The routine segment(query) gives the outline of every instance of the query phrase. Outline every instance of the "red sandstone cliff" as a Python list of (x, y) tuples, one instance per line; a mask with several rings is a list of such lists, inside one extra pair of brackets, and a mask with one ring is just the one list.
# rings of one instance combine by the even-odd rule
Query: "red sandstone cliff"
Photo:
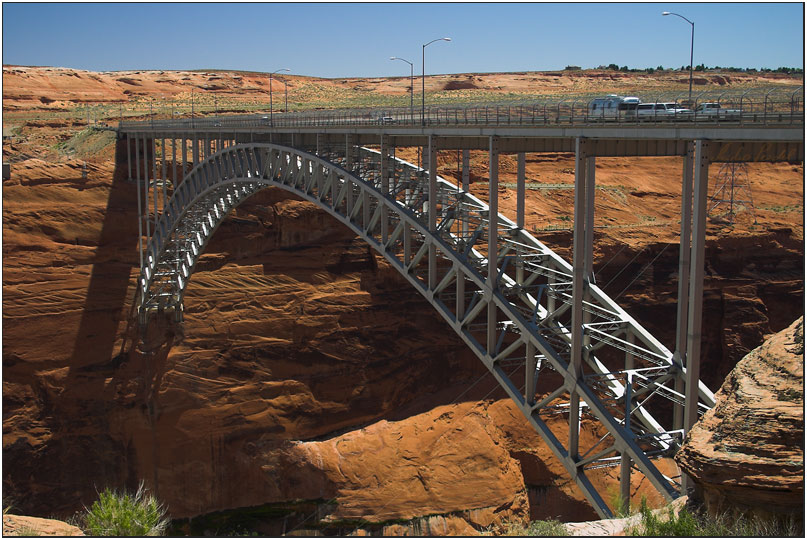
[[(143, 478), (178, 518), (249, 506), (274, 505), (290, 512), (291, 500), (307, 500), (317, 510), (266, 525), (266, 534), (353, 519), (353, 527), (379, 532), (371, 523), (435, 514), (417, 526), (438, 532), (468, 532), (504, 517), (592, 519), (595, 515), (558, 464), (488, 376), (463, 395), (485, 372), (474, 357), (398, 274), (321, 210), (269, 189), (245, 202), (214, 236), (191, 281), (186, 298), (186, 324), (169, 349), (152, 356), (122, 354), (137, 266), (136, 193), (114, 166), (114, 148), (80, 138), (75, 120), (32, 116), (24, 107), (6, 117), (21, 134), (3, 150), (13, 158), (12, 179), (3, 183), (3, 492), (15, 496), (21, 511), (41, 515), (67, 514), (93, 501), (97, 488), (135, 486)], [(803, 292), (803, 222), (793, 204), (803, 197), (802, 165), (752, 164), (759, 225), (744, 217), (734, 228), (710, 224), (704, 348), (714, 388), (737, 359), (801, 311)], [(596, 266), (610, 293), (631, 285), (619, 301), (666, 343), (671, 343), (677, 249), (664, 247), (676, 240), (676, 219), (680, 160), (661, 158), (639, 162), (628, 159), (598, 160), (597, 224)], [(530, 190), (527, 223), (531, 228), (562, 224), (572, 208), (569, 190)], [(571, 155), (529, 155), (528, 175), (536, 184), (570, 183)], [(568, 255), (569, 231), (537, 231), (541, 238)], [(440, 173), (449, 178), (457, 172), (455, 152), (440, 152)], [(503, 183), (515, 178), (515, 160), (503, 157), (500, 172)], [(514, 214), (514, 190), (502, 189), (500, 209)], [(486, 156), (473, 154), (473, 179), (483, 179)], [(619, 484), (614, 471), (605, 470), (593, 480), (607, 487)], [(647, 485), (635, 485), (635, 494), (655, 495)], [(585, 437), (595, 437), (595, 426), (585, 426)], [(72, 155), (54, 146), (69, 142)], [(475, 194), (486, 197), (487, 187), (474, 187)], [(414, 149), (398, 154), (414, 161)], [(48, 93), (48, 99), (74, 99)]]

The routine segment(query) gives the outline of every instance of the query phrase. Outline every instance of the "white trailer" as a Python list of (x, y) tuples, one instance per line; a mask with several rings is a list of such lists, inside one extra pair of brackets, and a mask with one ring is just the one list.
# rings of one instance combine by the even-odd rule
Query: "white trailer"
[(631, 96), (627, 97), (619, 96), (614, 93), (602, 98), (596, 98), (590, 101), (588, 105), (589, 118), (594, 120), (599, 119), (615, 119), (622, 118), (636, 112), (635, 111), (640, 102), (640, 98)]

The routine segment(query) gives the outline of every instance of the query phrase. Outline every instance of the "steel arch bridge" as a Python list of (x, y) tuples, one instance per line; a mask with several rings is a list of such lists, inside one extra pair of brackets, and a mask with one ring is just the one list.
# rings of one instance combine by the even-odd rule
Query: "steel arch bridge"
[[(593, 283), (579, 287), (580, 272), (524, 230), (485, 203), (436, 175), (436, 150), (427, 171), (390, 155), (382, 143), (381, 152), (355, 146), (331, 147), (315, 155), (293, 147), (262, 143), (244, 143), (225, 147), (197, 164), (173, 190), (170, 199), (164, 183), (160, 202), (154, 189), (155, 228), (145, 233), (148, 239), (138, 284), (138, 313), (142, 325), (157, 313), (173, 313), (177, 320), (182, 319), (183, 297), (195, 265), (215, 231), (231, 210), (260, 189), (277, 186), (319, 206), (369, 243), (417, 289), (480, 359), (557, 457), (601, 517), (609, 517), (612, 512), (588, 475), (593, 468), (622, 466), (623, 487), (634, 465), (667, 500), (679, 496), (680, 483), (661, 474), (651, 458), (672, 455), (682, 442), (684, 430), (651, 414), (658, 402), (672, 403), (673, 408), (682, 406), (685, 399), (678, 384), (687, 372), (675, 356)], [(582, 417), (593, 417), (601, 427), (599, 441), (589, 447), (582, 445), (579, 435)], [(699, 382), (699, 413), (714, 405), (714, 395)], [(548, 418), (565, 418), (569, 429), (560, 434), (549, 428)], [(580, 360), (575, 361), (573, 350), (581, 351)]]

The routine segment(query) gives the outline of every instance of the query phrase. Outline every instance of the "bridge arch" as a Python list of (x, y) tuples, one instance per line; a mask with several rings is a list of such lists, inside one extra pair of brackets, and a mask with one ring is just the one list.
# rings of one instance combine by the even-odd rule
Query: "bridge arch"
[[(668, 455), (680, 445), (681, 432), (654, 419), (645, 402), (654, 396), (683, 402), (670, 384), (683, 370), (672, 362), (672, 353), (593, 284), (588, 289), (586, 303), (586, 376), (570, 371), (572, 266), (503, 215), (495, 215), (499, 239), (496, 272), (491, 272), (484, 242), (493, 218), (487, 204), (438, 177), (430, 190), (428, 172), (381, 152), (356, 147), (319, 156), (299, 149), (273, 144), (249, 143), (224, 148), (196, 166), (174, 190), (155, 223), (138, 283), (140, 323), (145, 323), (154, 312), (172, 312), (181, 320), (183, 295), (204, 247), (230, 211), (251, 195), (267, 187), (279, 187), (319, 206), (370, 244), (422, 294), (483, 362), (564, 466), (600, 515), (609, 516), (611, 512), (585, 471), (630, 460), (668, 500), (678, 495), (678, 483), (660, 473), (649, 456)], [(579, 424), (568, 411), (572, 399), (584, 402), (584, 413), (594, 416), (607, 432), (594, 447), (577, 449), (578, 440), (565, 444), (546, 422), (549, 415), (566, 415), (579, 432)], [(712, 393), (702, 383), (700, 389), (703, 410), (714, 404)], [(538, 399), (535, 392), (540, 378), (556, 389)], [(631, 361), (624, 369), (615, 367), (620, 354)]]

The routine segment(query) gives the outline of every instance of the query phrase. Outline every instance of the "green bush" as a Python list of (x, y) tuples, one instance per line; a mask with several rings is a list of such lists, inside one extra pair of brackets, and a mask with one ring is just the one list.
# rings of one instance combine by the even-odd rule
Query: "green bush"
[(99, 499), (87, 510), (84, 518), (86, 531), (93, 536), (159, 536), (163, 534), (169, 522), (165, 517), (165, 508), (151, 495), (146, 493), (142, 482), (134, 495), (125, 492), (117, 493), (108, 488), (99, 494)]
[(629, 528), (625, 531), (627, 536), (682, 537), (803, 537), (803, 529), (798, 526), (794, 520), (784, 521), (765, 520), (758, 518), (749, 518), (724, 514), (715, 517), (707, 516), (701, 512), (693, 512), (686, 507), (682, 508), (676, 517), (672, 508), (668, 508), (667, 520), (660, 517), (652, 512), (643, 498), (639, 512), (641, 516), (641, 522), (635, 526)]

